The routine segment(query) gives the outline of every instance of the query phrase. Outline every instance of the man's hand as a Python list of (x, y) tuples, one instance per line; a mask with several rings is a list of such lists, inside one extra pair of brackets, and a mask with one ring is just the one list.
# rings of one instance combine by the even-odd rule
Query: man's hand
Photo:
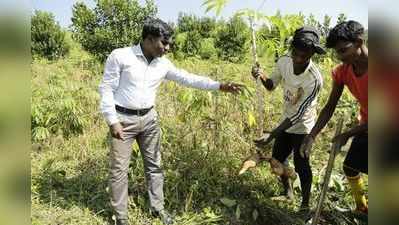
[(267, 77), (266, 76), (262, 71), (258, 62), (257, 64), (253, 66), (251, 72), (252, 75), (256, 80), (259, 76), (262, 80), (266, 81)]
[(272, 133), (274, 132), (265, 132), (263, 136), (259, 138), (254, 140), (255, 145), (259, 148), (263, 148), (264, 147), (272, 141), (275, 137), (276, 136)]
[(112, 137), (122, 140), (124, 140), (123, 126), (118, 122), (119, 123), (112, 124), (110, 127), (110, 134), (111, 132)]
[(243, 87), (245, 86), (240, 84), (229, 82), (227, 83), (222, 83), (221, 82), (220, 87), (219, 89), (224, 92), (228, 92), (236, 94), (237, 93), (241, 92)]
[(314, 142), (314, 137), (310, 135), (307, 135), (304, 139), (301, 146), (300, 150), (300, 154), (302, 158), (308, 158), (310, 154), (312, 146)]
[(342, 133), (338, 135), (333, 138), (332, 141), (333, 143), (337, 143), (338, 145), (338, 147), (344, 146), (347, 142), (351, 136), (349, 133)]
[(279, 126), (270, 132), (271, 131), (266, 131), (263, 136), (255, 140), (254, 141), (256, 145), (256, 146), (261, 148), (265, 146), (278, 136), (285, 130), (287, 129), (287, 125), (289, 128), (290, 121), (287, 119)]

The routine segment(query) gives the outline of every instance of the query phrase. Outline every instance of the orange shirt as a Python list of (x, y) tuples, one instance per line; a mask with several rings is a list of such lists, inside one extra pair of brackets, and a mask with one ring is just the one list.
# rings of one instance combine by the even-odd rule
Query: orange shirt
[(367, 123), (368, 119), (368, 72), (359, 77), (357, 77), (353, 71), (352, 65), (345, 64), (341, 64), (334, 69), (332, 73), (333, 79), (336, 83), (347, 86), (353, 96), (356, 98), (360, 105), (360, 123)]

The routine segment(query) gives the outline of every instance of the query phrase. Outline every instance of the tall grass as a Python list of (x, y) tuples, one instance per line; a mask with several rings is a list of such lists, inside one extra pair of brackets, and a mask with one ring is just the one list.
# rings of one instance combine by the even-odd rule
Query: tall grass
[[(175, 61), (176, 65), (195, 73), (207, 75), (220, 80), (231, 80), (245, 84), (248, 88), (243, 94), (238, 96), (217, 92), (208, 92), (186, 88), (171, 82), (166, 82), (160, 87), (157, 102), (157, 110), (160, 116), (162, 135), (163, 164), (166, 180), (165, 186), (166, 208), (171, 210), (176, 216), (178, 224), (194, 225), (205, 224), (253, 224), (272, 225), (303, 224), (304, 220), (295, 213), (300, 201), (299, 182), (295, 182), (296, 201), (292, 204), (271, 202), (270, 197), (280, 193), (279, 181), (270, 173), (268, 165), (263, 165), (238, 178), (237, 173), (243, 158), (255, 150), (252, 141), (255, 137), (256, 115), (255, 83), (250, 76), (250, 63), (235, 64), (218, 61), (204, 61), (193, 58), (180, 61)], [(34, 60), (32, 64), (32, 149), (31, 154), (32, 174), (32, 224), (69, 224), (73, 225), (112, 224), (112, 213), (108, 203), (109, 199), (107, 186), (109, 145), (107, 137), (108, 129), (99, 112), (97, 88), (101, 78), (103, 66), (88, 54), (75, 45), (69, 57), (56, 61)], [(160, 224), (159, 220), (152, 218), (149, 214), (142, 160), (137, 145), (134, 145), (129, 174), (129, 212), (131, 224)], [(365, 224), (354, 217), (337, 212), (335, 206), (346, 207), (353, 206), (339, 165), (343, 157), (338, 157), (326, 205), (325, 224)], [(337, 117), (335, 116), (317, 140), (311, 160), (315, 175), (312, 200), (314, 206), (321, 185), (323, 172), (327, 160), (330, 143)], [(270, 130), (278, 124), (282, 110), (282, 92), (280, 88), (272, 92), (265, 92), (265, 129)], [(330, 77), (331, 63), (321, 62), (321, 67), (325, 80), (325, 86), (321, 94), (319, 110), (325, 103), (330, 89)], [(356, 108), (346, 91), (338, 114), (347, 115), (350, 121), (354, 121)], [(273, 65), (273, 60), (262, 59), (262, 64), (266, 66), (265, 70), (270, 73)]]

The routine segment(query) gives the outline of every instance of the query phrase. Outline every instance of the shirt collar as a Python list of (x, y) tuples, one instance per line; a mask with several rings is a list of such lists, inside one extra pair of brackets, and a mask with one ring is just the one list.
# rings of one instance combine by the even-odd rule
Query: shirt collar
[[(143, 53), (140, 43), (138, 44), (133, 46), (132, 49), (133, 53), (137, 56), (140, 56), (144, 58), (145, 59), (146, 59)], [(161, 58), (162, 57), (157, 57), (153, 59), (154, 62), (158, 62)]]
[(309, 63), (303, 73), (307, 73), (310, 69), (313, 63), (311, 58), (309, 62)]
[[(313, 66), (313, 62), (311, 58), (309, 62), (309, 63), (303, 72), (304, 73), (299, 74), (301, 75), (306, 74), (308, 71), (309, 73), (310, 68)], [(289, 53), (289, 56), (291, 60), (290, 59), (291, 66), (293, 66), (293, 62), (291, 54), (291, 50)]]
[(132, 47), (133, 51), (133, 53), (137, 56), (141, 56), (145, 57), (144, 56), (142, 49), (140, 45), (140, 43), (136, 45), (135, 45)]

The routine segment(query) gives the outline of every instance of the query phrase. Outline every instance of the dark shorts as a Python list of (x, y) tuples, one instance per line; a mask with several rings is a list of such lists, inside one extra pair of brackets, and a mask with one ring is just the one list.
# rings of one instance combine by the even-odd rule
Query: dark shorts
[(368, 174), (368, 133), (365, 132), (357, 135), (354, 137), (351, 145), (343, 164), (344, 164), (344, 167), (348, 167), (350, 169), (360, 172)]
[(284, 132), (281, 133), (281, 134), (276, 137), (273, 149), (272, 157), (283, 163), (287, 165), (288, 162), (286, 161), (290, 154), (294, 152), (294, 160), (296, 159), (301, 161), (303, 160), (308, 161), (308, 159), (305, 159), (299, 158), (299, 151), (302, 143), (306, 135), (304, 134), (295, 134)]

